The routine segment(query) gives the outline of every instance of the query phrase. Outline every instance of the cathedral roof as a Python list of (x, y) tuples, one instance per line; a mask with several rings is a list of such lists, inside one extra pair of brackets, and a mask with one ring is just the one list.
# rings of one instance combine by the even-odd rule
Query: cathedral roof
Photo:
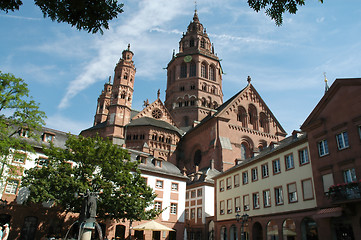
[(180, 135), (183, 135), (184, 132), (176, 127), (172, 125), (167, 122), (148, 117), (140, 117), (142, 118), (133, 119), (130, 123), (126, 125), (127, 127), (138, 126), (152, 126), (165, 129), (176, 132)]

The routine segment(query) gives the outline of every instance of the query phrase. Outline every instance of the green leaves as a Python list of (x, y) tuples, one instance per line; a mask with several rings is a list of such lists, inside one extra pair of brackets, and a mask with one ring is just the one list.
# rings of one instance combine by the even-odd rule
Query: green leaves
[[(43, 119), (46, 117), (44, 112), (39, 110), (39, 106), (29, 95), (29, 91), (26, 84), (22, 78), (16, 78), (13, 74), (7, 73), (2, 73), (0, 70), (0, 153), (2, 157), (0, 160), (3, 166), (8, 165), (8, 157), (11, 153), (12, 149), (21, 149), (27, 151), (32, 151), (32, 146), (18, 136), (23, 132), (28, 137), (39, 139), (40, 136), (37, 136), (34, 132), (41, 129), (41, 126), (45, 124)], [(1, 177), (4, 167), (1, 167)]]
[[(283, 15), (286, 11), (290, 13), (291, 14), (296, 14), (297, 10), (298, 10), (298, 6), (301, 6), (305, 4), (305, 0), (248, 0), (248, 2), (249, 6), (257, 12), (261, 10), (261, 9), (265, 9), (265, 11), (266, 15), (270, 17), (271, 19), (275, 21), (276, 25), (278, 26), (282, 25), (283, 21)], [(319, 2), (323, 3), (323, 0), (319, 0)]]
[(52, 144), (49, 149), (44, 149), (44, 153), (49, 157), (49, 163), (47, 167), (39, 168), (35, 168), (27, 170), (22, 182), (23, 186), (29, 187), (30, 191), (30, 195), (28, 201), (39, 203), (50, 200), (54, 200), (58, 205), (63, 206), (65, 210), (79, 212), (81, 204), (81, 199), (75, 197), (73, 193), (83, 193), (88, 189), (93, 192), (99, 192), (98, 209), (98, 216), (106, 218), (136, 220), (149, 219), (156, 217), (160, 212), (153, 209), (145, 210), (152, 205), (156, 196), (141, 176), (140, 172), (137, 168), (138, 162), (130, 160), (130, 156), (127, 151), (114, 144), (108, 140), (104, 140), (98, 136), (91, 138), (86, 138), (82, 136), (76, 136), (68, 135), (65, 149), (56, 148)]

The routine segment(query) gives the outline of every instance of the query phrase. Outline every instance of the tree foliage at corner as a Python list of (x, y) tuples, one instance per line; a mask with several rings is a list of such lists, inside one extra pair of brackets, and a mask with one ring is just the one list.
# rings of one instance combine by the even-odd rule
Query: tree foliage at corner
[(23, 79), (17, 78), (12, 74), (8, 73), (2, 73), (0, 70), (0, 142), (1, 166), (1, 177), (4, 166), (8, 164), (8, 157), (14, 149), (27, 151), (31, 151), (33, 150), (30, 144), (19, 136), (22, 131), (27, 137), (40, 138), (35, 133), (44, 123), (45, 113), (39, 110), (39, 106), (29, 95), (29, 89)]
[[(287, 12), (291, 14), (296, 14), (297, 10), (298, 10), (298, 6), (302, 6), (305, 4), (305, 0), (248, 0), (248, 2), (249, 6), (257, 12), (258, 12), (262, 9), (266, 9), (265, 10), (266, 15), (270, 17), (271, 19), (275, 21), (276, 25), (278, 26), (282, 25), (283, 21), (283, 15), (286, 11)], [(322, 3), (323, 3), (323, 0), (317, 0)]]
[(131, 161), (128, 152), (108, 140), (104, 140), (98, 136), (91, 138), (86, 138), (82, 136), (75, 136), (69, 135), (64, 149), (58, 148), (53, 146), (43, 151), (47, 155), (49, 161), (47, 166), (40, 168), (39, 167), (31, 169), (25, 171), (25, 176), (22, 181), (22, 185), (29, 188), (30, 192), (28, 202), (40, 203), (46, 201), (52, 200), (57, 205), (63, 207), (65, 211), (80, 212), (81, 202), (82, 199), (75, 196), (75, 193), (85, 193), (88, 188), (92, 192), (99, 192), (98, 207), (97, 213), (98, 217), (116, 219), (127, 219), (133, 221), (147, 220), (155, 218), (160, 212), (153, 208), (149, 208), (153, 203), (156, 195), (146, 183), (137, 167), (139, 162), (135, 161)]
[[(108, 29), (109, 27), (108, 22), (116, 17), (123, 12), (123, 4), (118, 2), (117, 0), (100, 0), (102, 1), (94, 0), (34, 0), (35, 4), (39, 6), (45, 17), (49, 17), (53, 21), (64, 22), (76, 27), (79, 30), (85, 30), (96, 34), (99, 30), (102, 34), (103, 32), (102, 28)], [(9, 0), (5, 1), (0, 1), (0, 10), (7, 12), (12, 11), (19, 10), (20, 6), (23, 4), (21, 0)]]

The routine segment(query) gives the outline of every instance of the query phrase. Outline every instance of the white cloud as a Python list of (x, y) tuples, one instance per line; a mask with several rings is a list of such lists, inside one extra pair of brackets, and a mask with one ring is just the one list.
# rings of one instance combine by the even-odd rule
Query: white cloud
[(90, 126), (92, 126), (92, 122), (88, 121), (84, 122), (76, 121), (71, 117), (65, 117), (58, 113), (48, 117), (45, 121), (46, 121), (46, 127), (52, 128), (55, 129), (66, 132), (69, 132), (73, 134), (78, 134), (83, 130), (89, 127)]

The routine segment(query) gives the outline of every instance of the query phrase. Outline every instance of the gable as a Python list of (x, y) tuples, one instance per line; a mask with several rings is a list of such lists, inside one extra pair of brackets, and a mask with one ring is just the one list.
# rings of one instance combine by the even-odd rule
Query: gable
[(145, 107), (145, 108), (133, 117), (132, 120), (138, 119), (144, 117), (152, 118), (154, 119), (163, 121), (176, 127), (177, 127), (175, 122), (168, 111), (165, 107), (161, 100), (159, 98), (152, 103), (146, 106)]
[[(220, 107), (218, 113), (214, 115), (217, 117), (229, 119), (242, 122), (242, 119), (236, 119), (239, 118), (244, 118), (246, 122), (255, 121), (260, 125), (262, 121), (267, 122), (270, 126), (269, 128), (277, 129), (275, 134), (282, 136), (286, 136), (286, 132), (263, 100), (252, 84), (247, 84), (249, 85), (236, 94), (228, 101)], [(257, 128), (261, 129), (260, 126)], [(252, 120), (251, 118), (255, 118)]]

